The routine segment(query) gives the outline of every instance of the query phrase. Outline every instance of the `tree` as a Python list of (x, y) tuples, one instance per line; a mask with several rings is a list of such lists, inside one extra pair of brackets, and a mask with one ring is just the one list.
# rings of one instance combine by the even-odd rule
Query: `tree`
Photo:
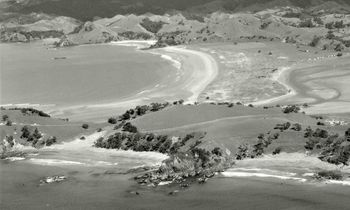
[(2, 121), (7, 121), (9, 119), (8, 115), (3, 115), (2, 117)]
[(315, 35), (309, 45), (312, 47), (316, 47), (320, 41), (322, 39), (320, 38), (322, 37), (318, 36)]
[(32, 133), (33, 138), (38, 139), (39, 139), (43, 136), (42, 135), (36, 127), (33, 134)]
[(116, 124), (117, 123), (117, 119), (116, 119), (112, 117), (108, 119), (108, 123), (112, 124)]
[(222, 152), (221, 148), (217, 147), (216, 147), (212, 150), (212, 154), (214, 154), (218, 156), (222, 156)]
[(47, 139), (45, 143), (46, 143), (46, 146), (50, 146), (55, 143), (57, 142), (57, 138), (54, 136), (52, 136), (48, 139)]
[(134, 126), (129, 122), (127, 123), (123, 126), (123, 131), (129, 132), (132, 133), (137, 133), (138, 131), (136, 126)]
[(21, 134), (20, 138), (28, 138), (30, 136), (30, 132), (27, 126), (24, 126), (21, 130), (22, 134)]

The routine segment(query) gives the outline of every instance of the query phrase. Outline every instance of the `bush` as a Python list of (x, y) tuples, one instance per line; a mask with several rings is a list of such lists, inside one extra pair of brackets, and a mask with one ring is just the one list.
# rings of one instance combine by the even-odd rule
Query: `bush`
[(123, 131), (129, 132), (132, 133), (137, 133), (138, 131), (136, 126), (134, 126), (129, 122), (127, 123), (123, 126)]
[(165, 23), (161, 21), (155, 22), (156, 21), (152, 21), (148, 18), (144, 18), (146, 19), (143, 19), (141, 23), (139, 24), (148, 31), (154, 33), (158, 33), (158, 31), (162, 28)]
[(89, 125), (87, 124), (83, 124), (82, 127), (84, 129), (88, 129), (89, 127)]
[(108, 123), (112, 124), (116, 124), (117, 123), (117, 119), (112, 117), (108, 119)]
[(29, 138), (30, 134), (29, 128), (26, 126), (24, 126), (21, 130), (22, 134), (21, 134), (20, 138)]
[(55, 136), (50, 137), (49, 139), (47, 139), (45, 143), (46, 143), (46, 146), (51, 146), (53, 144), (57, 142), (57, 140)]
[(294, 123), (291, 129), (297, 131), (301, 131), (302, 129), (301, 125), (299, 123), (295, 123), (295, 125)]
[(341, 172), (339, 171), (334, 171), (322, 170), (324, 171), (320, 171), (315, 174), (316, 178), (319, 179), (323, 179), (321, 178), (332, 180), (342, 180), (343, 178), (343, 176)]
[(222, 156), (222, 152), (221, 148), (217, 147), (216, 147), (210, 152), (213, 154), (218, 156)]
[(301, 27), (306, 28), (304, 27), (310, 28), (315, 27), (314, 23), (313, 23), (312, 19), (307, 19), (299, 23), (299, 27)]
[(3, 115), (2, 117), (2, 121), (7, 121), (9, 119), (8, 115)]
[(289, 105), (284, 108), (283, 109), (283, 113), (287, 114), (290, 113), (298, 113), (300, 111), (300, 107), (299, 107), (296, 105)]
[(12, 121), (8, 120), (6, 122), (6, 126), (12, 126)]
[(281, 154), (279, 153), (283, 150), (282, 149), (281, 147), (277, 147), (272, 153), (274, 155)]
[(309, 45), (312, 47), (316, 47), (320, 41), (322, 37), (318, 36), (315, 35)]

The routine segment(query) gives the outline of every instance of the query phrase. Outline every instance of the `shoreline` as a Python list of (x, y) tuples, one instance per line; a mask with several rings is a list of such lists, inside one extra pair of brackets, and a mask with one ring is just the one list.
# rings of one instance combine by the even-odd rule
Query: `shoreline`
[(279, 102), (285, 99), (287, 99), (291, 97), (296, 95), (297, 93), (291, 86), (287, 81), (290, 73), (291, 72), (295, 70), (291, 67), (281, 67), (281, 69), (275, 73), (274, 74), (272, 77), (272, 80), (277, 82), (286, 88), (287, 91), (288, 92), (283, 95), (271, 98), (253, 102), (249, 104), (251, 104), (257, 106), (265, 105), (274, 103)]
[[(147, 50), (139, 50), (142, 48), (154, 42), (155, 41), (122, 41), (120, 42), (112, 42), (112, 45), (120, 45), (124, 46), (135, 47), (138, 52), (148, 53), (159, 56), (159, 58), (169, 62), (177, 71), (173, 73), (176, 79), (167, 77), (156, 85), (150, 89), (146, 89), (122, 99), (110, 102), (92, 104), (68, 106), (61, 109), (51, 109), (49, 112), (55, 117), (65, 117), (65, 113), (70, 113), (72, 121), (78, 121), (85, 120), (97, 122), (111, 115), (111, 113), (117, 114), (123, 112), (131, 107), (142, 104), (146, 104), (157, 101), (173, 101), (181, 99), (184, 99), (187, 104), (196, 102), (199, 96), (206, 88), (217, 76), (219, 71), (217, 63), (211, 55), (181, 46), (170, 47)], [(98, 113), (98, 116), (94, 117), (93, 114), (88, 117), (87, 113), (92, 113), (94, 112)]]

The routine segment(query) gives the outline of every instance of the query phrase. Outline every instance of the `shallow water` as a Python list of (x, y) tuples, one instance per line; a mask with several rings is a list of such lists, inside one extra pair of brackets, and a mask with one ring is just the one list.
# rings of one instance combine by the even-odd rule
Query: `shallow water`
[(295, 90), (295, 94), (282, 100), (283, 103), (307, 103), (313, 105), (309, 108), (305, 109), (305, 112), (309, 114), (322, 114), (345, 113), (350, 112), (350, 90), (349, 86), (350, 76), (350, 66), (349, 68), (350, 60), (348, 56), (343, 58), (332, 58), (336, 60), (326, 60), (316, 65), (308, 66), (301, 68), (297, 68), (289, 73), (288, 78), (286, 82)]

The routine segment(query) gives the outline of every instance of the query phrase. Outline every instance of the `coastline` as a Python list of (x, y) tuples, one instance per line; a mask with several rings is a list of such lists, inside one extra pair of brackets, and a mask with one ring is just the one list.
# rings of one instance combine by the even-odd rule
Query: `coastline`
[(281, 69), (279, 71), (275, 72), (273, 76), (272, 75), (272, 80), (277, 82), (285, 87), (287, 91), (288, 92), (283, 95), (279, 96), (268, 99), (257, 101), (250, 103), (253, 105), (258, 106), (276, 103), (294, 96), (297, 94), (295, 90), (293, 88), (288, 82), (288, 78), (291, 71), (295, 70), (291, 67), (281, 67)]
[(78, 121), (85, 120), (97, 122), (107, 119), (113, 112), (113, 115), (122, 113), (128, 108), (142, 104), (147, 104), (158, 101), (174, 101), (184, 99), (186, 103), (195, 103), (200, 95), (211, 82), (215, 79), (218, 74), (218, 66), (214, 58), (210, 55), (196, 50), (188, 49), (184, 46), (168, 47), (158, 49), (144, 50), (140, 50), (155, 42), (151, 40), (152, 41), (129, 41), (113, 42), (110, 44), (124, 46), (135, 47), (138, 52), (147, 53), (159, 56), (160, 59), (163, 59), (175, 67), (176, 71), (153, 87), (149, 89), (145, 89), (137, 93), (116, 101), (111, 102), (72, 106), (63, 108), (59, 110), (52, 109), (51, 112), (54, 117), (64, 117), (65, 113), (69, 113), (72, 121)]

